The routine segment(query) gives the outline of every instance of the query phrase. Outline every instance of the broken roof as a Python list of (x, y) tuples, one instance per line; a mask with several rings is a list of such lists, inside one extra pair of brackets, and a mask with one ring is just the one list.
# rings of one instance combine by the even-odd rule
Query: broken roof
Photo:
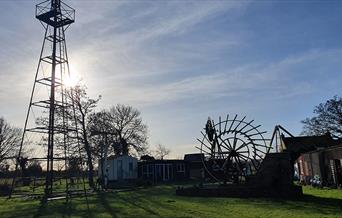
[(290, 137), (283, 137), (282, 139), (285, 145), (287, 151), (295, 153), (299, 156), (301, 154), (306, 152), (313, 151), (318, 149), (327, 148), (333, 146), (342, 145), (342, 139), (336, 139), (338, 140), (333, 139), (329, 133), (327, 133), (327, 134), (319, 136), (310, 136)]

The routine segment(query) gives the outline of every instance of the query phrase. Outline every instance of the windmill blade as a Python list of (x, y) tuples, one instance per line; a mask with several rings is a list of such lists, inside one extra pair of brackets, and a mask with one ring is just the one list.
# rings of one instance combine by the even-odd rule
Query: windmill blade
[[(254, 120), (247, 121), (245, 116), (239, 119), (237, 114), (229, 121), (229, 114), (226, 115), (226, 120), (222, 120), (222, 117), (218, 117), (218, 123), (211, 119), (211, 123), (213, 127), (216, 127), (217, 131), (214, 131), (212, 142), (209, 140), (208, 135), (201, 131), (203, 138), (202, 140), (197, 139), (201, 144), (200, 148), (198, 147), (203, 155), (212, 158), (211, 161), (207, 161), (203, 162), (204, 166), (208, 173), (213, 177), (215, 181), (223, 182), (228, 178), (238, 177), (240, 178), (249, 175), (253, 175), (259, 170), (260, 164), (264, 157), (269, 152), (269, 148), (263, 135), (267, 131), (259, 131), (258, 128), (262, 125), (253, 125)], [(214, 169), (214, 168), (223, 170), (219, 174), (215, 173), (211, 173), (209, 169)]]
[(236, 127), (235, 127), (233, 131), (235, 132), (240, 125), (242, 123), (243, 123), (246, 117), (245, 115), (242, 120), (240, 120)]
[(228, 113), (226, 119), (225, 124), (224, 131), (226, 131), (227, 124), (229, 119), (229, 115)]
[(228, 132), (232, 130), (231, 129), (237, 117), (237, 115), (235, 115), (234, 119), (232, 121), (230, 126), (228, 130)]

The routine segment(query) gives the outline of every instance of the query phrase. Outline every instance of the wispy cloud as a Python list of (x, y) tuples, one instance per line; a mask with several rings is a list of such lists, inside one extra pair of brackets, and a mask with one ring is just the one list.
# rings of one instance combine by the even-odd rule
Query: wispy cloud
[[(328, 3), (315, 8), (303, 2), (298, 4), (269, 2), (227, 1), (96, 1), (70, 0), (66, 1), (76, 9), (76, 21), (67, 32), (68, 52), (71, 65), (82, 74), (90, 96), (103, 95), (101, 106), (105, 107), (117, 103), (128, 103), (141, 108), (151, 125), (153, 132), (151, 137), (176, 146), (189, 145), (193, 142), (185, 132), (203, 115), (229, 110), (262, 114), (270, 124), (275, 120), (269, 116), (275, 111), (284, 109), (282, 115), (289, 114), (286, 119), (293, 124), (297, 122), (290, 110), (294, 108), (305, 99), (310, 99), (310, 104), (314, 104), (331, 95), (341, 92), (340, 83), (342, 76), (340, 72), (342, 53), (340, 40), (341, 32), (339, 27), (342, 13), (334, 11)], [(3, 81), (0, 86), (1, 114), (14, 121), (22, 121), (32, 85), (42, 39), (43, 30), (34, 17), (34, 4), (41, 0), (34, 1), (0, 1), (0, 44), (0, 80)], [(301, 20), (304, 10), (313, 15)], [(159, 128), (165, 123), (171, 124), (166, 130)], [(174, 117), (179, 117), (177, 124), (173, 124)], [(272, 109), (264, 107), (273, 104)], [(170, 131), (174, 131), (170, 137)]]
[[(272, 99), (281, 99), (310, 94), (316, 90), (311, 78), (307, 78), (307, 81), (303, 80), (296, 81), (296, 77), (301, 74), (300, 69), (301, 66), (320, 62), (325, 62), (332, 56), (337, 56), (342, 57), (342, 50), (334, 50), (326, 51), (312, 50), (301, 54), (290, 56), (278, 61), (262, 64), (247, 65), (228, 70), (221, 72), (202, 72), (198, 75), (182, 78), (172, 82), (164, 81), (156, 83), (142, 82), (138, 84), (134, 84), (127, 78), (114, 82), (112, 87), (107, 88), (102, 91), (105, 93), (121, 93), (117, 95), (118, 100), (135, 104), (157, 104), (168, 103), (186, 99), (216, 98), (235, 97), (249, 96), (260, 97), (267, 96)], [(313, 75), (320, 74), (313, 69), (312, 70)]]
[[(95, 88), (100, 88), (104, 93), (111, 88), (104, 88), (100, 83), (119, 87), (121, 82), (129, 80), (134, 83), (148, 84), (151, 78), (158, 78), (161, 84), (166, 83), (162, 77), (179, 74), (179, 81), (161, 88), (166, 91), (177, 85), (179, 86), (193, 80), (179, 72), (191, 71), (195, 74), (194, 67), (199, 68), (219, 58), (220, 53), (232, 46), (237, 46), (241, 41), (240, 37), (230, 33), (223, 36), (217, 36), (214, 40), (204, 35), (190, 40), (188, 34), (193, 35), (196, 28), (201, 28), (201, 24), (222, 14), (242, 10), (249, 2), (239, 2), (235, 1), (225, 2), (220, 1), (210, 2), (184, 2), (172, 1), (141, 4), (131, 4), (129, 8), (126, 4), (120, 4), (110, 9), (104, 9), (103, 14), (112, 13), (114, 18), (109, 19), (105, 16), (95, 16), (94, 18), (101, 28), (89, 26), (90, 29), (84, 30), (84, 34), (88, 32), (86, 39), (88, 43), (78, 44), (75, 52), (71, 51), (71, 60), (83, 73), (86, 81)], [(133, 97), (127, 96), (128, 99), (134, 98), (134, 87), (125, 93), (132, 93)], [(198, 81), (206, 77), (199, 73)], [(151, 94), (151, 98), (157, 98)], [(81, 11), (86, 9), (81, 7)]]
[[(132, 32), (134, 37), (141, 36), (137, 38), (140, 40), (152, 40), (159, 37), (180, 34), (184, 33), (190, 30), (197, 25), (209, 18), (213, 16), (217, 16), (221, 13), (225, 12), (242, 7), (244, 4), (237, 2), (217, 2), (200, 2), (196, 4), (190, 3), (185, 3), (180, 6), (179, 2), (173, 2), (173, 4), (168, 4), (165, 8), (157, 19), (149, 25), (141, 25), (142, 28)], [(154, 12), (157, 10), (153, 10), (150, 12)]]

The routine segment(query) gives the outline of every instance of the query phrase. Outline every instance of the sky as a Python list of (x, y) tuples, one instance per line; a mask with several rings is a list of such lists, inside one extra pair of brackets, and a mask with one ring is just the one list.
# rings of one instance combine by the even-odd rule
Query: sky
[[(152, 150), (159, 142), (172, 150), (170, 157), (182, 158), (185, 153), (198, 152), (196, 138), (201, 138), (201, 133), (208, 116), (217, 121), (219, 116), (238, 115), (262, 125), (261, 130), (266, 130), (269, 136), (275, 125), (281, 125), (296, 135), (301, 134), (302, 125), (300, 121), (313, 115), (314, 106), (336, 95), (341, 95), (342, 67), (342, 1), (224, 1), (132, 1), (96, 0), (64, 0), (76, 10), (76, 21), (66, 32), (69, 60), (74, 71), (80, 74), (90, 97), (103, 96), (97, 110), (104, 109), (116, 104), (129, 104), (141, 111), (143, 120), (149, 126), (149, 143)], [(41, 2), (34, 0), (0, 0), (0, 114), (9, 122), (19, 127), (23, 126), (43, 38), (43, 28), (35, 17), (35, 4)]]

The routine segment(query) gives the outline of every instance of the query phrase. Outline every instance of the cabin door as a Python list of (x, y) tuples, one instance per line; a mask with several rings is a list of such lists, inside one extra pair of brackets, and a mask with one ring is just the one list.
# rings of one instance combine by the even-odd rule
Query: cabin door
[(170, 164), (165, 164), (163, 165), (164, 169), (164, 175), (163, 179), (164, 181), (168, 181), (172, 179), (172, 165)]
[(118, 180), (122, 180), (123, 178), (123, 167), (122, 160), (117, 160), (117, 178)]
[(155, 167), (155, 177), (156, 181), (162, 181), (163, 179), (164, 172), (163, 171), (163, 166), (165, 165), (161, 164), (156, 164)]
[(342, 184), (342, 169), (341, 160), (337, 159), (336, 159), (332, 162), (334, 162), (334, 169), (333, 173), (335, 184), (338, 186)]

